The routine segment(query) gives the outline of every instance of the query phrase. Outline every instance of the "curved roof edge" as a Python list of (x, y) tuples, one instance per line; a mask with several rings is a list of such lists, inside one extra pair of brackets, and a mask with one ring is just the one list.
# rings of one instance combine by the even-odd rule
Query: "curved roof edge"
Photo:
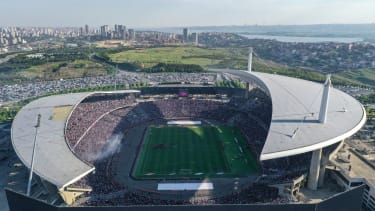
[[(42, 97), (31, 102), (26, 105), (18, 112), (13, 121), (11, 129), (11, 141), (14, 149), (18, 157), (25, 166), (30, 169), (31, 163), (31, 156), (33, 148), (35, 133), (35, 125), (38, 114), (42, 114), (41, 124), (38, 130), (34, 170), (35, 174), (54, 185), (60, 190), (77, 181), (95, 170), (95, 167), (79, 158), (71, 149), (65, 138), (65, 129), (67, 122), (77, 105), (89, 96), (96, 94), (117, 93), (138, 93), (141, 91), (135, 90), (121, 90), (117, 91), (102, 91), (64, 94)], [(58, 116), (59, 110), (64, 108), (68, 109), (68, 113)], [(37, 162), (43, 160), (45, 162)]]
[(339, 142), (345, 139), (350, 137), (356, 133), (365, 125), (366, 121), (366, 112), (364, 107), (362, 105), (363, 113), (364, 111), (363, 116), (364, 115), (360, 123), (352, 129), (341, 135), (331, 139), (315, 144), (308, 146), (295, 149), (277, 152), (271, 153), (264, 153), (260, 155), (260, 159), (261, 161), (279, 158), (296, 155), (304, 153), (309, 152), (329, 146)]
[(321, 148), (329, 146), (353, 135), (361, 129), (366, 121), (366, 112), (362, 104), (351, 96), (337, 89), (333, 88), (330, 93), (329, 114), (329, 122), (321, 124), (316, 117), (320, 110), (321, 98), (318, 97), (323, 95), (323, 85), (319, 83), (291, 77), (274, 74), (227, 69), (210, 69), (211, 71), (231, 74), (246, 82), (255, 84), (270, 96), (272, 104), (272, 117), (268, 134), (259, 158), (261, 160), (266, 160), (280, 158), (308, 152)]
[[(17, 155), (24, 165), (30, 169), (31, 163), (31, 158), (36, 130), (35, 125), (38, 114), (42, 114), (41, 122), (36, 139), (37, 141), (34, 168), (34, 173), (45, 180), (54, 185), (60, 190), (73, 183), (95, 170), (95, 167), (83, 161), (72, 152), (65, 138), (65, 128), (67, 122), (77, 105), (89, 96), (95, 94), (118, 93), (139, 93), (139, 90), (121, 90), (119, 91), (102, 91), (94, 92), (74, 93), (48, 96), (37, 99), (24, 106), (17, 114), (13, 121), (11, 131), (11, 139), (13, 147)], [(68, 112), (59, 110), (68, 109)]]
[(83, 160), (78, 156), (76, 154), (69, 144), (67, 143), (66, 132), (68, 124), (69, 121), (74, 111), (80, 103), (86, 99), (87, 98), (95, 94), (105, 94), (124, 93), (130, 93), (128, 94), (135, 93), (140, 93), (140, 91), (138, 90), (119, 90), (117, 91), (101, 91), (87, 92), (83, 92), (87, 94), (84, 96), (74, 105), (66, 119), (66, 121), (64, 127), (64, 133), (65, 141), (68, 147), (73, 154), (79, 159), (84, 162), (88, 164), (85, 160)]
[[(74, 179), (78, 180), (87, 174), (95, 170), (95, 168), (80, 161), (76, 156), (72, 154), (68, 148), (64, 138), (63, 129), (66, 119), (65, 112), (73, 107), (77, 101), (81, 98), (82, 94), (76, 94), (54, 95), (40, 98), (31, 102), (23, 107), (17, 114), (13, 121), (11, 131), (11, 139), (13, 147), (18, 157), (26, 167), (30, 169), (34, 140), (36, 140), (35, 150), (34, 173), (45, 180), (54, 185), (59, 189), (65, 187), (68, 183)], [(35, 126), (38, 113), (42, 115), (37, 135)], [(61, 161), (65, 160), (70, 164), (65, 164)]]
[(89, 171), (84, 172), (80, 175), (76, 177), (69, 181), (59, 188), (58, 188), (59, 190), (63, 189), (68, 186), (78, 181), (90, 173), (94, 171), (95, 171), (95, 166), (94, 168), (87, 170)]
[(72, 152), (65, 138), (65, 130), (66, 124), (76, 106), (86, 98), (94, 94), (117, 93), (139, 93), (139, 90), (121, 90), (119, 91), (103, 91), (65, 94), (42, 97), (31, 102), (23, 107), (17, 114), (13, 121), (11, 129), (11, 141), (14, 149), (18, 157), (26, 167), (30, 169), (31, 163), (31, 154), (32, 154), (35, 135), (35, 125), (38, 114), (42, 114), (41, 124), (38, 130), (36, 150), (34, 166), (34, 173), (45, 180), (54, 185), (60, 190), (73, 183), (95, 170), (95, 167), (83, 161)]

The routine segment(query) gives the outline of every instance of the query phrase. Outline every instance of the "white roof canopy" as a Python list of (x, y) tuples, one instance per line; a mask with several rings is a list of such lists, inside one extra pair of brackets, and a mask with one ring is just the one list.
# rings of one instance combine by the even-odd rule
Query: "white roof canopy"
[(128, 91), (102, 92), (80, 93), (50, 96), (38, 99), (30, 103), (21, 109), (13, 121), (11, 134), (13, 146), (18, 156), (26, 167), (30, 168), (34, 141), (36, 130), (35, 126), (37, 122), (38, 114), (41, 114), (40, 126), (38, 129), (34, 163), (34, 171), (37, 175), (53, 184), (59, 189), (63, 188), (73, 183), (94, 170), (94, 167), (81, 160), (73, 154), (66, 142), (64, 133), (65, 126), (68, 118), (76, 105), (88, 96), (97, 93), (138, 93), (139, 91), (130, 90)]
[(359, 131), (366, 121), (366, 113), (363, 107), (357, 100), (345, 93), (333, 87), (330, 92), (327, 119), (325, 124), (319, 123), (319, 113), (323, 89), (323, 84), (313, 82), (279, 75), (254, 72), (249, 72), (234, 70), (213, 70), (221, 72), (232, 74), (239, 77), (244, 81), (257, 84), (261, 88), (269, 94), (272, 102), (272, 118), (269, 132), (259, 160), (265, 160), (279, 158), (308, 152), (334, 144), (347, 138)]

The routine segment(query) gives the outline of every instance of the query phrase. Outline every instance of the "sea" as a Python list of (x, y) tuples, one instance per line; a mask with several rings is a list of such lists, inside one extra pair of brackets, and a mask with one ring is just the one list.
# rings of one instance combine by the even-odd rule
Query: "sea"
[(284, 36), (266, 35), (246, 34), (240, 34), (240, 35), (250, 39), (261, 39), (276, 40), (280, 42), (290, 42), (297, 43), (295, 42), (306, 43), (315, 43), (328, 42), (347, 43), (364, 42), (363, 38), (347, 37), (324, 37), (294, 36)]

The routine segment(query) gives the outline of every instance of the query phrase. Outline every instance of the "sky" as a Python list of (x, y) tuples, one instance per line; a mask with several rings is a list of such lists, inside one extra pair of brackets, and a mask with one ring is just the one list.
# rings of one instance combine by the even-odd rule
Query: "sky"
[(48, 26), (52, 27), (75, 26), (82, 26), (86, 24), (93, 26), (121, 24), (132, 27), (207, 26), (240, 25), (291, 25), (314, 24), (361, 23), (375, 23), (375, 0), (16, 0), (0, 0), (0, 26)]

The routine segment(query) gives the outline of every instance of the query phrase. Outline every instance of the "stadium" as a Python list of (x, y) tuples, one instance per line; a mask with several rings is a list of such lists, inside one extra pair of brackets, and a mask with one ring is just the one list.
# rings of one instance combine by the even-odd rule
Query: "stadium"
[[(25, 106), (17, 115), (12, 126), (12, 143), (17, 155), (25, 166), (32, 169), (35, 174), (31, 187), (31, 196), (41, 185), (45, 189), (36, 197), (52, 205), (64, 204), (73, 207), (130, 207), (148, 206), (157, 207), (173, 206), (196, 207), (213, 209), (217, 206), (226, 205), (236, 206), (260, 204), (271, 206), (263, 210), (277, 210), (273, 205), (291, 205), (301, 185), (307, 184), (308, 189), (315, 190), (325, 182), (325, 159), (337, 151), (343, 140), (353, 135), (364, 125), (366, 118), (364, 107), (352, 97), (332, 87), (329, 77), (324, 85), (290, 77), (247, 71), (223, 70), (211, 70), (221, 74), (229, 74), (240, 79), (246, 85), (246, 89), (217, 87), (185, 84), (143, 88), (139, 90), (130, 90), (107, 92), (77, 93), (50, 96), (38, 99)], [(306, 205), (305, 210), (316, 210), (320, 204)], [(8, 191), (10, 203), (20, 196)], [(358, 190), (354, 189), (336, 197), (346, 197)], [(347, 209), (351, 209), (357, 203), (349, 203)], [(236, 209), (250, 209), (250, 207), (236, 207)]]

